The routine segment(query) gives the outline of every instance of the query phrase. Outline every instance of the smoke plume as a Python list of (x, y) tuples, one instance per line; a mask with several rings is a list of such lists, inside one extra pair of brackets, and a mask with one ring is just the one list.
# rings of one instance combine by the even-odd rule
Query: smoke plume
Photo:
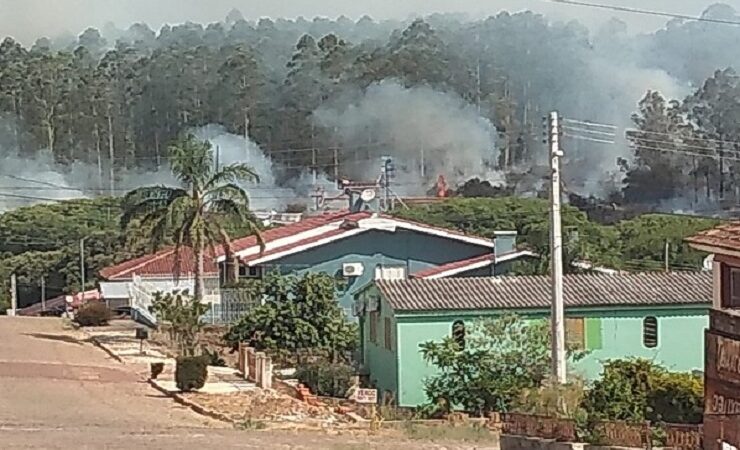
[(370, 86), (356, 99), (341, 107), (321, 107), (314, 115), (319, 126), (334, 130), (344, 149), (343, 170), (352, 177), (365, 180), (378, 176), (382, 155), (394, 158), (397, 178), (394, 183), (400, 193), (424, 195), (430, 181), (443, 174), (451, 182), (460, 182), (475, 176), (487, 179), (500, 178), (489, 168), (494, 166), (498, 155), (495, 144), (496, 134), (494, 126), (479, 115), (475, 108), (457, 96), (437, 91), (429, 87), (407, 88), (394, 81), (384, 81)]

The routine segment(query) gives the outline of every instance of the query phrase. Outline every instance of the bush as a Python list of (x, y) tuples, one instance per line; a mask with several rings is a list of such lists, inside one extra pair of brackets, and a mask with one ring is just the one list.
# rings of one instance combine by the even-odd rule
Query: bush
[(348, 390), (352, 385), (352, 377), (356, 374), (352, 366), (344, 363), (333, 363), (324, 360), (302, 365), (296, 371), (295, 376), (300, 382), (309, 387), (312, 393), (321, 396), (344, 398)]
[(624, 359), (605, 362), (602, 378), (596, 381), (584, 399), (584, 406), (590, 420), (622, 420), (636, 422), (648, 420), (681, 423), (700, 423), (702, 419), (703, 385), (701, 377), (693, 374), (669, 372), (663, 367), (645, 359)]
[(208, 357), (200, 356), (194, 357), (179, 357), (176, 361), (176, 369), (175, 376), (176, 386), (183, 392), (188, 392), (202, 388), (206, 381), (208, 373), (207, 370), (209, 360)]
[(111, 312), (105, 304), (101, 302), (92, 302), (94, 303), (89, 303), (81, 307), (77, 312), (74, 321), (81, 326), (92, 326), (94, 327), (107, 325), (111, 317)]

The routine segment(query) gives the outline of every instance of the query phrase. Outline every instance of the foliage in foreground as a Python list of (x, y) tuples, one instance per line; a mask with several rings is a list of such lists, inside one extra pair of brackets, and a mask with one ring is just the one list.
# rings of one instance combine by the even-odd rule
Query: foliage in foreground
[(301, 364), (296, 370), (295, 377), (302, 383), (310, 388), (311, 392), (321, 396), (340, 398), (344, 398), (349, 389), (352, 385), (352, 379), (355, 374), (355, 370), (353, 366), (342, 362), (334, 363), (325, 359), (321, 359), (314, 362)]
[(79, 308), (74, 317), (74, 321), (81, 326), (98, 327), (107, 325), (111, 317), (111, 312), (105, 303), (99, 302), (91, 302)]
[(670, 372), (663, 367), (645, 359), (622, 359), (605, 362), (602, 377), (595, 382), (584, 398), (583, 407), (590, 420), (620, 420), (638, 422), (646, 420), (676, 423), (701, 423), (703, 411), (703, 382), (701, 377), (695, 374)]
[(265, 302), (261, 305), (256, 307), (230, 328), (224, 338), (234, 348), (241, 342), (246, 342), (260, 350), (268, 350), (274, 354), (294, 354), (304, 350), (314, 350), (328, 353), (333, 359), (350, 351), (355, 347), (357, 338), (357, 329), (355, 325), (348, 322), (335, 297), (335, 280), (327, 274), (309, 273), (301, 276), (270, 273), (257, 286), (257, 293)]
[(209, 309), (209, 305), (196, 300), (186, 292), (168, 293), (156, 292), (151, 309), (161, 324), (165, 327), (169, 335), (170, 342), (176, 345), (179, 354), (183, 356), (194, 356), (198, 350), (199, 335), (204, 325), (200, 319)]
[[(548, 324), (544, 321), (526, 321), (515, 315), (507, 315), (498, 318), (474, 322), (466, 329), (464, 347), (452, 337), (447, 337), (439, 342), (428, 342), (421, 344), (421, 352), (425, 360), (438, 368), (438, 373), (425, 381), (426, 394), (434, 403), (448, 410), (455, 407), (483, 416), (492, 411), (507, 411), (522, 391), (540, 386), (550, 373), (550, 341)], [(569, 350), (569, 358), (573, 359), (579, 356)]]
[(177, 358), (176, 363), (176, 369), (175, 376), (176, 386), (183, 392), (188, 392), (202, 388), (205, 384), (207, 378), (208, 356), (187, 356)]

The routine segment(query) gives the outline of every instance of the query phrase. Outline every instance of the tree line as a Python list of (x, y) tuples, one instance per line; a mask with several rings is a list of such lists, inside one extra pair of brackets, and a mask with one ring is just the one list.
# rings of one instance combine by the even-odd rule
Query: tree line
[[(675, 138), (651, 133), (690, 134), (679, 147), (707, 144), (706, 139), (738, 141), (732, 121), (737, 78), (727, 69), (701, 83), (710, 73), (740, 60), (734, 49), (719, 53), (716, 44), (739, 33), (690, 23), (675, 23), (649, 36), (627, 36), (624, 24), (615, 20), (593, 33), (576, 22), (558, 23), (531, 12), (499, 15), (471, 22), (447, 15), (435, 15), (409, 22), (337, 19), (262, 20), (250, 23), (235, 10), (223, 21), (205, 26), (193, 23), (164, 27), (157, 33), (144, 24), (135, 24), (126, 30), (86, 30), (75, 39), (41, 39), (28, 48), (8, 37), (0, 45), (0, 146), (14, 149), (20, 157), (33, 157), (41, 148), (51, 152), (56, 163), (84, 162), (98, 167), (96, 185), (115, 193), (116, 170), (120, 168), (159, 168), (167, 159), (166, 147), (186, 130), (212, 123), (222, 124), (229, 132), (249, 137), (284, 168), (283, 179), (311, 167), (328, 172), (346, 156), (331, 156), (337, 144), (334, 130), (318, 127), (312, 114), (322, 105), (351, 102), (352, 96), (381, 80), (396, 79), (406, 87), (425, 86), (456, 96), (476, 107), (482, 117), (492, 122), (498, 135), (499, 167), (509, 172), (526, 173), (541, 162), (541, 115), (552, 108), (589, 120), (626, 121), (644, 91), (627, 92), (610, 74), (619, 65), (635, 69), (625, 77), (643, 77), (642, 69), (663, 71), (685, 86), (700, 87), (678, 107), (653, 91), (640, 103), (634, 122), (640, 133), (630, 139), (636, 149), (618, 165), (614, 153), (588, 143), (572, 143), (573, 164), (588, 161), (576, 171), (598, 172), (610, 167), (627, 173), (627, 182), (613, 191), (622, 201), (659, 203), (667, 199), (688, 198), (693, 205), (735, 192), (734, 163), (720, 164), (710, 158), (654, 149)], [(704, 15), (723, 18), (736, 16), (732, 8), (714, 5)], [(680, 42), (703, 48), (700, 58)], [(520, 176), (509, 176), (508, 183), (516, 184)], [(691, 59), (692, 68), (680, 63)], [(617, 45), (630, 53), (614, 51)], [(727, 183), (717, 181), (722, 172)]]

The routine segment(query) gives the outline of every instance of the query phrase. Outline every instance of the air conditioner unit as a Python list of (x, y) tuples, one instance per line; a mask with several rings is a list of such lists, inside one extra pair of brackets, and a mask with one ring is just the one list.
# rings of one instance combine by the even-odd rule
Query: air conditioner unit
[(354, 277), (361, 276), (364, 270), (364, 266), (360, 263), (344, 263), (342, 269), (343, 276), (348, 277)]

